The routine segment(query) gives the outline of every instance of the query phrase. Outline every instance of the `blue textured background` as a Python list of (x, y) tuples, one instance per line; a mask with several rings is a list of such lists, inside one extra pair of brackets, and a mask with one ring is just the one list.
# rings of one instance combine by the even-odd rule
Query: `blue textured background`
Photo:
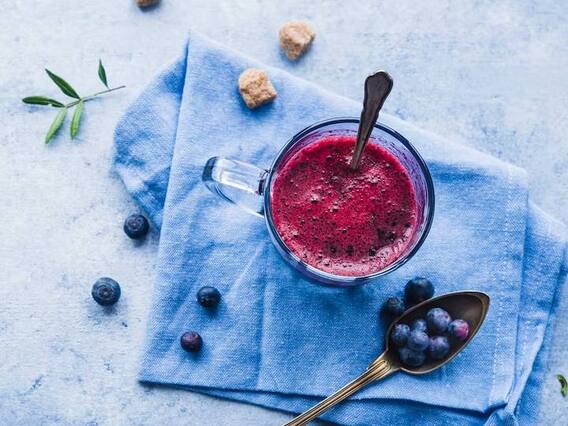
[[(177, 54), (189, 26), (260, 60), (289, 71), (346, 96), (361, 99), (361, 81), (370, 69), (385, 68), (394, 75), (395, 87), (386, 106), (386, 111), (528, 169), (533, 193), (538, 204), (568, 223), (568, 141), (568, 84), (567, 5), (560, 2), (503, 1), (421, 2), (313, 2), (224, 1), (206, 2), (163, 0), (162, 6), (141, 13), (131, 1), (105, 1), (89, 2), (25, 0), (6, 3), (0, 18), (0, 184), (3, 190), (0, 196), (0, 269), (3, 273), (0, 286), (0, 423), (19, 424), (281, 424), (288, 416), (245, 405), (231, 403), (181, 391), (140, 387), (135, 379), (154, 273), (157, 235), (138, 246), (125, 238), (121, 229), (122, 219), (135, 208), (117, 178), (109, 173), (113, 128), (122, 110), (159, 68)], [(55, 111), (25, 108), (18, 99), (29, 94), (56, 94), (42, 70), (44, 65), (68, 79), (81, 93), (99, 90), (95, 69), (100, 56), (105, 63), (111, 84), (127, 84), (129, 89), (88, 104), (78, 139), (70, 143), (66, 130), (46, 149), (41, 141)], [(568, 412), (568, 401), (562, 400), (554, 373), (568, 373), (568, 347), (562, 323), (568, 319), (568, 303), (563, 301), (557, 328), (541, 423), (562, 423)], [(279, 24), (298, 17), (312, 22), (318, 34), (313, 50), (297, 64), (289, 64), (279, 51), (276, 40)], [(89, 286), (100, 275), (110, 275), (122, 283), (124, 298), (115, 310), (103, 311), (90, 301)]]

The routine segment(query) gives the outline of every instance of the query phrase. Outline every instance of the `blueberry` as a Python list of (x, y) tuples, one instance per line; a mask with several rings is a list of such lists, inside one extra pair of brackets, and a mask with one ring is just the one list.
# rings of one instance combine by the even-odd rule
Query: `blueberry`
[(424, 352), (420, 351), (415, 351), (407, 347), (404, 347), (399, 350), (399, 355), (402, 362), (407, 365), (413, 367), (418, 367), (423, 364), (425, 360), (425, 356)]
[(427, 351), (428, 355), (431, 359), (438, 360), (443, 359), (449, 353), (450, 347), (447, 337), (443, 336), (435, 336), (430, 338), (429, 345)]
[(405, 346), (407, 342), (410, 332), (410, 328), (405, 324), (396, 324), (393, 328), (391, 334), (391, 340), (394, 345), (399, 348)]
[(405, 289), (405, 299), (409, 307), (429, 299), (433, 296), (434, 292), (434, 288), (432, 284), (427, 278), (417, 277), (412, 279), (406, 284)]
[(132, 239), (140, 239), (144, 237), (148, 233), (149, 227), (149, 223), (147, 219), (143, 215), (137, 214), (130, 215), (125, 221), (123, 228), (125, 233)]
[(454, 338), (460, 341), (466, 340), (469, 334), (469, 324), (464, 320), (460, 319), (456, 319), (449, 324), (448, 329), (449, 335)]
[(115, 304), (119, 300), (121, 293), (120, 285), (114, 280), (110, 278), (104, 277), (99, 279), (93, 284), (91, 292), (93, 299), (100, 305), (107, 306)]
[(404, 313), (405, 309), (403, 301), (397, 297), (389, 297), (384, 303), (382, 307), (382, 311), (389, 316), (394, 317), (398, 317)]
[(429, 339), (428, 335), (424, 332), (419, 330), (414, 330), (410, 332), (408, 339), (407, 346), (411, 349), (415, 351), (424, 351), (428, 347), (429, 343)]
[(183, 334), (180, 339), (180, 344), (183, 349), (189, 352), (195, 352), (199, 351), (202, 347), (203, 343), (201, 336), (197, 332), (193, 331), (188, 331)]
[(413, 321), (410, 326), (411, 330), (417, 330), (425, 332), (427, 332), (427, 324), (426, 320), (420, 318)]
[(450, 315), (444, 310), (440, 308), (431, 308), (427, 313), (426, 317), (428, 329), (431, 333), (438, 334), (442, 334), (446, 332), (451, 321), (452, 321)]
[(203, 307), (210, 308), (217, 306), (220, 302), (221, 296), (220, 292), (215, 288), (210, 286), (205, 286), (200, 288), (197, 294), (197, 300)]

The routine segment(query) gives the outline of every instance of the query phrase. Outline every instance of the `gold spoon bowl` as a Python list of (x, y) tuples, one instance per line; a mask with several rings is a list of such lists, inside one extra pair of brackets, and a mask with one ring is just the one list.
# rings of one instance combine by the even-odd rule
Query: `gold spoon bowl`
[[(395, 372), (403, 371), (409, 374), (420, 375), (429, 373), (441, 367), (449, 362), (470, 343), (478, 331), (486, 317), (491, 300), (487, 294), (475, 291), (459, 291), (445, 294), (428, 300), (414, 306), (405, 312), (398, 318), (392, 322), (385, 334), (385, 351), (370, 364), (366, 371), (354, 380), (305, 412), (288, 422), (284, 426), (298, 426), (306, 424), (362, 388), (374, 381), (382, 379)], [(389, 349), (390, 337), (394, 325), (400, 323), (409, 324), (416, 319), (425, 317), (428, 310), (435, 307), (442, 308), (448, 312), (452, 318), (461, 318), (468, 322), (470, 328), (468, 337), (464, 341), (456, 342), (451, 346), (448, 354), (443, 360), (435, 360), (427, 359), (420, 367), (410, 367), (401, 363), (397, 351)]]

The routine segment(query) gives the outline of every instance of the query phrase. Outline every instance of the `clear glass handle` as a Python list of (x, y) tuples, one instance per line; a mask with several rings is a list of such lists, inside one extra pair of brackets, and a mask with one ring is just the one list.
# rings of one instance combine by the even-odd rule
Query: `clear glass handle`
[(229, 202), (239, 206), (250, 213), (260, 217), (264, 217), (264, 207), (262, 195), (265, 181), (268, 171), (247, 163), (234, 159), (219, 157), (213, 157), (208, 160), (204, 168), (202, 176), (202, 180), (209, 190)]

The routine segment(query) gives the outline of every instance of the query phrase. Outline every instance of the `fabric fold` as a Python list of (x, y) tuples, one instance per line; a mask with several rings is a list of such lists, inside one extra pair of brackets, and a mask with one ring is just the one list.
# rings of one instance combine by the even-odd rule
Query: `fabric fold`
[[(140, 380), (174, 386), (292, 412), (300, 412), (362, 372), (383, 347), (385, 325), (378, 321), (377, 310), (385, 298), (398, 292), (409, 278), (418, 274), (431, 278), (439, 294), (464, 289), (487, 291), (493, 301), (486, 322), (472, 344), (447, 366), (423, 378), (400, 373), (367, 388), (323, 417), (341, 424), (407, 423), (410, 418), (420, 419), (421, 424), (471, 424), (516, 422), (520, 418), (534, 420), (538, 414), (538, 393), (558, 288), (565, 282), (565, 228), (528, 201), (527, 178), (522, 170), (491, 157), (422, 130), (392, 116), (381, 115), (381, 120), (411, 141), (424, 156), (433, 175), (436, 191), (436, 214), (431, 233), (418, 254), (398, 271), (367, 285), (351, 289), (326, 288), (308, 281), (288, 267), (271, 244), (263, 221), (213, 196), (200, 181), (206, 159), (220, 154), (267, 167), (282, 145), (299, 130), (325, 118), (359, 115), (360, 103), (335, 95), (277, 69), (264, 66), (192, 32), (181, 56), (149, 85), (120, 120), (115, 133), (116, 154), (114, 167), (129, 191), (161, 230), (157, 278), (149, 321), (147, 345), (141, 361)], [(251, 65), (267, 69), (279, 95), (274, 103), (250, 112), (237, 94), (236, 82), (240, 72)], [(215, 312), (203, 310), (195, 301), (195, 292), (203, 285), (215, 285), (224, 296), (221, 304)], [(206, 344), (200, 354), (188, 355), (178, 346), (179, 334), (188, 329), (199, 330)]]

